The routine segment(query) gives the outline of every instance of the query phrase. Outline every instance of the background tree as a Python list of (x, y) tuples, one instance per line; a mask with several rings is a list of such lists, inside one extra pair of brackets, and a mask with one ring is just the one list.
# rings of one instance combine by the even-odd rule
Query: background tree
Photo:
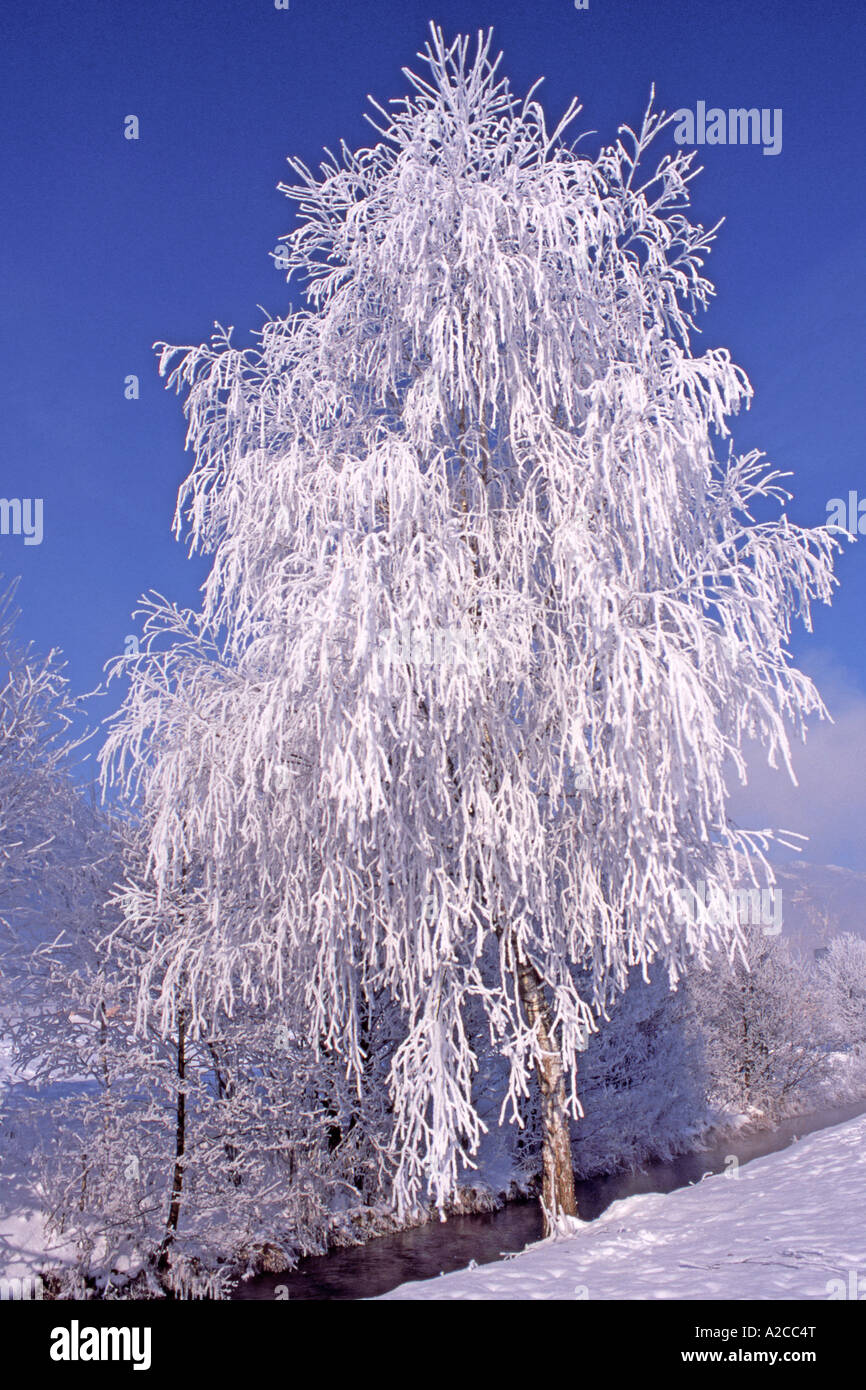
[(635, 1168), (689, 1149), (707, 1126), (707, 1077), (702, 1041), (692, 997), (684, 985), (672, 992), (663, 968), (655, 967), (646, 981), (635, 967), (627, 986), (590, 1040), (582, 1061), (581, 1099), (585, 1117), (573, 1127), (573, 1152), (576, 1171), (585, 1178), (627, 1167)]
[[(69, 921), (61, 942), (36, 954), (30, 963), (29, 1006), (8, 1023), (16, 1064), (24, 1077), (3, 1099), (4, 1160), (13, 1171), (24, 1171), (42, 1212), (46, 1237), (44, 1265), (58, 1295), (69, 1297), (224, 1297), (238, 1277), (264, 1269), (289, 1269), (303, 1254), (320, 1253), (333, 1241), (357, 1239), (355, 1225), (382, 1196), (381, 1163), (372, 1143), (369, 1108), (339, 1133), (341, 1087), (317, 1046), (298, 1038), (265, 1011), (240, 1004), (232, 1017), (217, 1016), (194, 1038), (186, 1032), (189, 1003), (181, 988), (173, 991), (174, 1027), (161, 1029), (139, 985), (142, 974), (159, 949), (150, 936), (158, 917), (141, 912), (138, 934), (107, 903), (101, 919)], [(125, 831), (126, 869), (135, 865), (139, 842), (134, 827)], [(171, 930), (175, 915), (186, 910), (182, 901), (168, 904), (155, 930)]]
[(671, 897), (699, 879), (725, 894), (741, 879), (738, 851), (760, 872), (767, 838), (732, 827), (726, 814), (728, 766), (745, 776), (741, 745), (748, 736), (788, 763), (788, 738), (822, 702), (786, 650), (791, 622), (831, 596), (832, 537), (773, 514), (787, 495), (759, 454), (732, 455), (727, 421), (752, 396), (748, 381), (723, 348), (692, 352), (693, 315), (712, 294), (700, 270), (714, 235), (686, 218), (692, 154), (666, 154), (647, 176), (638, 167), (667, 122), (654, 112), (591, 160), (564, 139), (578, 105), (550, 132), (538, 100), (513, 96), (484, 37), (447, 44), (435, 27), (410, 95), (381, 114), (377, 144), (327, 160), (318, 176), (293, 161), (298, 224), (285, 241), (289, 274), (305, 282), (307, 307), (266, 323), (257, 349), (233, 348), (229, 329), (198, 349), (162, 348), (161, 368), (186, 399), (194, 466), (180, 494), (176, 524), (213, 563), (198, 616), (154, 599), (150, 629), (169, 638), (134, 667), (130, 694), (106, 751), (107, 774), (136, 780), (152, 827), (149, 870), (156, 895), (173, 892), (190, 853), (203, 864), (199, 912), (172, 935), (163, 1006), (179, 973), (190, 983), (192, 1033), (239, 995), (286, 996), (298, 1033), (327, 1040), (360, 1087), (365, 1065), (362, 1019), (372, 999), (390, 1000), (402, 1034), (389, 1068), (398, 1210), (429, 1196), (443, 1209), (483, 1132), (472, 1089), (477, 1045), (467, 1026), (469, 1004), (482, 1004), (489, 1038), (507, 1061), (502, 1113), (518, 1117), (536, 1073), (544, 1122), (544, 1200), (550, 1228), (575, 1210), (567, 1113), (578, 1114), (578, 1051), (631, 970), (659, 960), (671, 979), (739, 934), (704, 912), (674, 924)]
[(866, 941), (850, 933), (843, 933), (832, 939), (817, 964), (818, 978), (823, 990), (828, 1026), (832, 1036), (844, 1045), (849, 1046), (866, 1042)]
[(825, 1068), (823, 1044), (827, 1031), (819, 994), (808, 966), (790, 951), (783, 938), (765, 934), (760, 927), (745, 927), (743, 953), (735, 962), (717, 961), (707, 975), (695, 971), (689, 989), (696, 1004), (709, 1080), (709, 1100), (728, 1111), (758, 1114), (775, 1119), (812, 1084), (823, 1079)]
[(4, 582), (0, 575), (0, 952), (7, 963), (2, 975), (18, 1001), (27, 979), (21, 963), (31, 950), (62, 929), (65, 916), (92, 895), (93, 883), (86, 880), (101, 852), (95, 847), (98, 818), (72, 779), (74, 756), (87, 737), (81, 730), (82, 700), (72, 695), (59, 651), (42, 655), (16, 637), (20, 613), (14, 602), (18, 581)]

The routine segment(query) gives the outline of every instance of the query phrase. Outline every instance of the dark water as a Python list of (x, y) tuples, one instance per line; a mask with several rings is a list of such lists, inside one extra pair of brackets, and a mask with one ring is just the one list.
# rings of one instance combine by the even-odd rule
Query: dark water
[[(295, 1300), (354, 1300), (378, 1296), (405, 1282), (430, 1278), (466, 1267), (472, 1261), (482, 1264), (495, 1261), (504, 1254), (518, 1251), (542, 1236), (541, 1212), (537, 1200), (511, 1202), (497, 1212), (453, 1217), (399, 1233), (378, 1237), (360, 1246), (302, 1260), (293, 1272), (258, 1276), (239, 1285), (232, 1297), (244, 1300), (269, 1300), (280, 1297)], [(626, 1172), (577, 1182), (578, 1209), (583, 1220), (594, 1220), (614, 1201), (635, 1194), (670, 1191), (700, 1180), (705, 1174), (723, 1172), (732, 1155), (741, 1163), (786, 1148), (803, 1135), (838, 1124), (866, 1112), (866, 1099), (783, 1122), (772, 1130), (736, 1137), (711, 1148), (663, 1162), (652, 1163), (639, 1172)]]

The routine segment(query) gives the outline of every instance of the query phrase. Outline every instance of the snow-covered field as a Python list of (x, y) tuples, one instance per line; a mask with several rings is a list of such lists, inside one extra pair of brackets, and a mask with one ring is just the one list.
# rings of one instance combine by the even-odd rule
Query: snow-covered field
[(786, 1150), (768, 1156), (672, 1193), (635, 1196), (615, 1203), (597, 1221), (581, 1224), (572, 1237), (539, 1243), (513, 1258), (433, 1279), (404, 1285), (383, 1297), (395, 1299), (540, 1300), (609, 1299), (795, 1299), (866, 1298), (866, 1115), (806, 1137)]

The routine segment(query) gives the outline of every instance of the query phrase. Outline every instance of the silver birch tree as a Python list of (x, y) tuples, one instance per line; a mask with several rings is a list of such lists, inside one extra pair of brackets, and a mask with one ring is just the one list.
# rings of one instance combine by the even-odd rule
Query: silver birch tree
[(713, 292), (701, 269), (715, 234), (687, 218), (693, 155), (668, 152), (646, 173), (647, 152), (669, 121), (653, 110), (591, 159), (568, 138), (578, 104), (551, 130), (534, 90), (520, 101), (500, 74), (489, 36), (447, 44), (435, 26), (408, 96), (375, 113), (376, 143), (327, 157), (318, 174), (292, 160), (296, 227), (285, 239), (285, 261), (307, 296), (301, 310), (267, 320), (254, 349), (236, 348), (227, 329), (199, 348), (161, 347), (161, 370), (185, 398), (193, 467), (179, 495), (176, 529), (213, 561), (199, 613), (184, 614), (158, 598), (148, 608), (150, 644), (132, 669), (129, 696), (105, 750), (107, 774), (136, 785), (151, 826), (149, 876), (156, 899), (174, 892), (191, 855), (203, 866), (196, 906), (178, 926), (159, 969), (168, 1013), (173, 981), (186, 981), (190, 1030), (241, 994), (283, 999), (299, 1029), (325, 1040), (362, 1085), (365, 1010), (384, 999), (399, 1023), (390, 1072), (398, 1210), (429, 1196), (442, 1210), (480, 1139), (470, 1005), (506, 1062), (502, 1117), (518, 1121), (534, 1074), (540, 1087), (544, 1128), (543, 1198), (551, 1231), (575, 1212), (567, 1116), (579, 1114), (579, 1049), (632, 968), (662, 962), (672, 982), (718, 949), (737, 950), (740, 929), (700, 910), (677, 922), (671, 902), (697, 882), (728, 895), (748, 872), (769, 877), (767, 834), (734, 827), (726, 812), (730, 778), (747, 776), (742, 747), (751, 738), (783, 764), (821, 698), (789, 656), (791, 624), (831, 598), (833, 535), (791, 523), (779, 474), (758, 453), (734, 454), (729, 424), (753, 391), (724, 348), (694, 349), (695, 319)]

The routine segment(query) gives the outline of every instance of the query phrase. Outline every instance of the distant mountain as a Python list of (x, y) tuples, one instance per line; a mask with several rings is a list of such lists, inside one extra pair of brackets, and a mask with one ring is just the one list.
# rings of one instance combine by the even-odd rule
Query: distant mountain
[(850, 933), (866, 938), (866, 873), (835, 866), (797, 862), (775, 868), (778, 888), (782, 890), (783, 935), (792, 945), (809, 955), (841, 933)]

